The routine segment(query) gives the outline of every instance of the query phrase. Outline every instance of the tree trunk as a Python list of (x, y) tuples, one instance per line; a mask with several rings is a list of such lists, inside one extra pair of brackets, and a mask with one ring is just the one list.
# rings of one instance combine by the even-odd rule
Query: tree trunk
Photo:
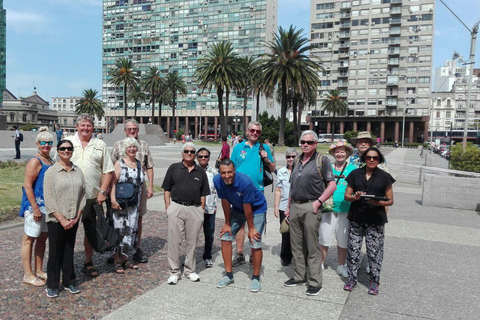
[(161, 128), (161, 111), (162, 103), (160, 100), (158, 103), (159, 112), (158, 119), (158, 124)]
[(128, 106), (127, 101), (127, 86), (125, 82), (124, 84), (123, 96), (124, 108), (124, 116), (123, 123), (125, 123), (127, 118), (127, 110)]
[(297, 138), (298, 132), (299, 130), (298, 125), (299, 127), (298, 115), (297, 113), (298, 101), (295, 94), (294, 93), (294, 97), (292, 103), (293, 122), (293, 126), (294, 142)]
[(286, 82), (286, 78), (282, 79), (281, 87), (282, 93), (282, 101), (279, 128), (278, 145), (280, 146), (284, 146), (285, 128), (286, 117), (287, 105), (287, 97)]
[(155, 110), (155, 92), (153, 88), (152, 93), (152, 97), (151, 101), (152, 107), (151, 105), (152, 109), (152, 114), (151, 119), (153, 125), (155, 122), (155, 114), (154, 116)]
[(298, 130), (295, 136), (295, 138), (294, 145), (298, 145), (300, 139), (301, 131), (301, 120), (304, 107), (304, 104), (301, 100), (298, 107), (298, 117), (297, 122), (298, 120), (297, 130)]
[(332, 122), (332, 143), (336, 142), (335, 141), (334, 137), (335, 127), (335, 112), (333, 113)]
[(178, 128), (176, 126), (176, 119), (175, 115), (176, 101), (175, 103), (176, 97), (176, 92), (172, 92), (172, 115), (173, 121), (174, 135), (178, 132)]
[[(243, 116), (243, 123), (245, 130), (246, 128), (247, 122), (247, 118), (246, 114), (248, 99), (248, 94), (247, 90), (245, 90), (244, 95)], [(243, 132), (245, 131), (244, 129)], [(238, 132), (237, 133), (238, 135)]]
[(227, 134), (226, 129), (226, 124), (224, 111), (223, 106), (223, 88), (219, 86), (218, 85), (217, 90), (218, 105), (221, 128), (221, 131), (220, 129), (221, 134), (219, 135), (223, 136)]
[(258, 91), (257, 94), (256, 105), (256, 109), (255, 113), (256, 117), (256, 121), (258, 121), (259, 115), (259, 105), (260, 91)]
[(134, 101), (134, 117), (136, 121), (137, 113), (137, 102), (138, 102), (136, 98)]
[[(228, 119), (229, 109), (229, 96), (230, 92), (227, 88), (226, 92), (226, 96), (225, 113), (225, 125), (228, 126), (229, 118)], [(228, 127), (226, 127), (225, 136), (228, 132)], [(223, 136), (223, 135), (224, 134), (220, 135)], [(223, 127), (223, 124), (222, 125)]]

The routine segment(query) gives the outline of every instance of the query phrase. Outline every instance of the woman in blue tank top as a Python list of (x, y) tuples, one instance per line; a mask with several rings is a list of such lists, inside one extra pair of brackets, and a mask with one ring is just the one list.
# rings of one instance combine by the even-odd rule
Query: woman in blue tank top
[[(48, 128), (42, 127), (36, 139), (36, 144), (39, 152), (29, 160), (26, 166), (20, 215), (25, 218), (23, 240), (22, 238), (21, 256), (24, 273), (23, 282), (35, 286), (45, 286), (47, 275), (42, 269), (43, 265), (43, 261), (48, 233), (47, 225), (45, 221), (45, 207), (43, 189), (44, 175), (46, 170), (54, 163), (50, 156), (50, 152), (53, 142), (53, 136), (48, 132)], [(34, 256), (34, 269), (32, 270), (31, 256), (34, 243), (35, 243)]]

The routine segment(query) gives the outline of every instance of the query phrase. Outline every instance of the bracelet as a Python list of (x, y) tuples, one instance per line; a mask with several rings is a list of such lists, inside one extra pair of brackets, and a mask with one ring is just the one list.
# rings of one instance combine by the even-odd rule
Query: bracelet
[(323, 205), (323, 201), (322, 201), (319, 199), (316, 200), (321, 204), (319, 205)]

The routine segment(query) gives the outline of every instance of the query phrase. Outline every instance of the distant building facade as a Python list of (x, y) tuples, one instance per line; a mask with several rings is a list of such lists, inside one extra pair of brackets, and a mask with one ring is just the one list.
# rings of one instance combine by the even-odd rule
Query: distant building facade
[[(3, 92), (6, 88), (6, 11), (3, 7), (3, 0), (0, 0), (0, 92)], [(2, 101), (0, 96), (0, 106)]]
[(17, 97), (11, 93), (7, 88), (3, 92), (3, 104), (2, 111), (6, 116), (7, 129), (11, 129), (15, 125), (21, 128), (27, 125), (31, 125), (35, 127), (48, 126), (52, 131), (58, 119), (58, 112), (49, 108), (49, 103), (39, 96), (35, 90), (32, 95), (25, 97)]
[[(147, 0), (120, 1), (103, 0), (103, 15), (102, 98), (107, 108), (107, 115), (111, 120), (107, 122), (110, 127), (116, 126), (124, 114), (123, 87), (113, 87), (109, 82), (108, 71), (113, 68), (116, 60), (122, 57), (131, 58), (139, 71), (138, 75), (142, 77), (150, 66), (157, 66), (164, 77), (170, 72), (178, 72), (184, 79), (188, 87), (187, 94), (178, 97), (176, 112), (176, 127), (183, 129), (195, 138), (204, 133), (212, 131), (217, 132), (219, 124), (216, 92), (202, 92), (193, 76), (197, 60), (203, 57), (211, 48), (211, 44), (223, 41), (232, 41), (236, 53), (242, 56), (264, 53), (266, 48), (263, 42), (272, 40), (277, 27), (278, 0), (247, 1), (243, 0), (198, 0), (184, 1), (174, 0), (158, 2)], [(232, 92), (229, 97), (229, 125), (233, 128), (235, 111), (243, 117), (243, 97)], [(173, 132), (172, 113), (170, 106), (162, 105), (162, 127), (168, 136)], [(137, 112), (137, 120), (142, 123), (156, 123), (156, 119), (151, 119), (152, 110), (148, 104), (142, 103)], [(252, 106), (256, 105), (255, 97), (248, 97), (247, 117), (252, 117)], [(133, 103), (129, 103), (129, 116), (133, 114)], [(263, 101), (263, 109), (273, 106)]]
[[(75, 112), (76, 104), (82, 97), (51, 97), (51, 104), (52, 110), (57, 110), (59, 118), (58, 120), (58, 124), (64, 131), (73, 132), (75, 131), (76, 120), (78, 116)], [(105, 117), (100, 120), (95, 116), (95, 129), (105, 133), (106, 125), (106, 121)]]

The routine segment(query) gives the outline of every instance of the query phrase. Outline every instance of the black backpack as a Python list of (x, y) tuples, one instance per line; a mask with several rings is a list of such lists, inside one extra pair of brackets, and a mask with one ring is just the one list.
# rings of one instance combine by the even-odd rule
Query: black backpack
[(20, 142), (24, 142), (23, 141), (24, 138), (22, 133), (20, 131), (19, 133), (19, 137), (18, 138)]
[(104, 212), (102, 206), (95, 202), (92, 206), (91, 210), (92, 214), (91, 215), (92, 219), (84, 219), (84, 225), (85, 233), (90, 243), (94, 250), (100, 253), (114, 250), (121, 240), (117, 232), (107, 220), (112, 219), (111, 214), (111, 208), (109, 204), (109, 199), (107, 199), (107, 218), (105, 218)]

